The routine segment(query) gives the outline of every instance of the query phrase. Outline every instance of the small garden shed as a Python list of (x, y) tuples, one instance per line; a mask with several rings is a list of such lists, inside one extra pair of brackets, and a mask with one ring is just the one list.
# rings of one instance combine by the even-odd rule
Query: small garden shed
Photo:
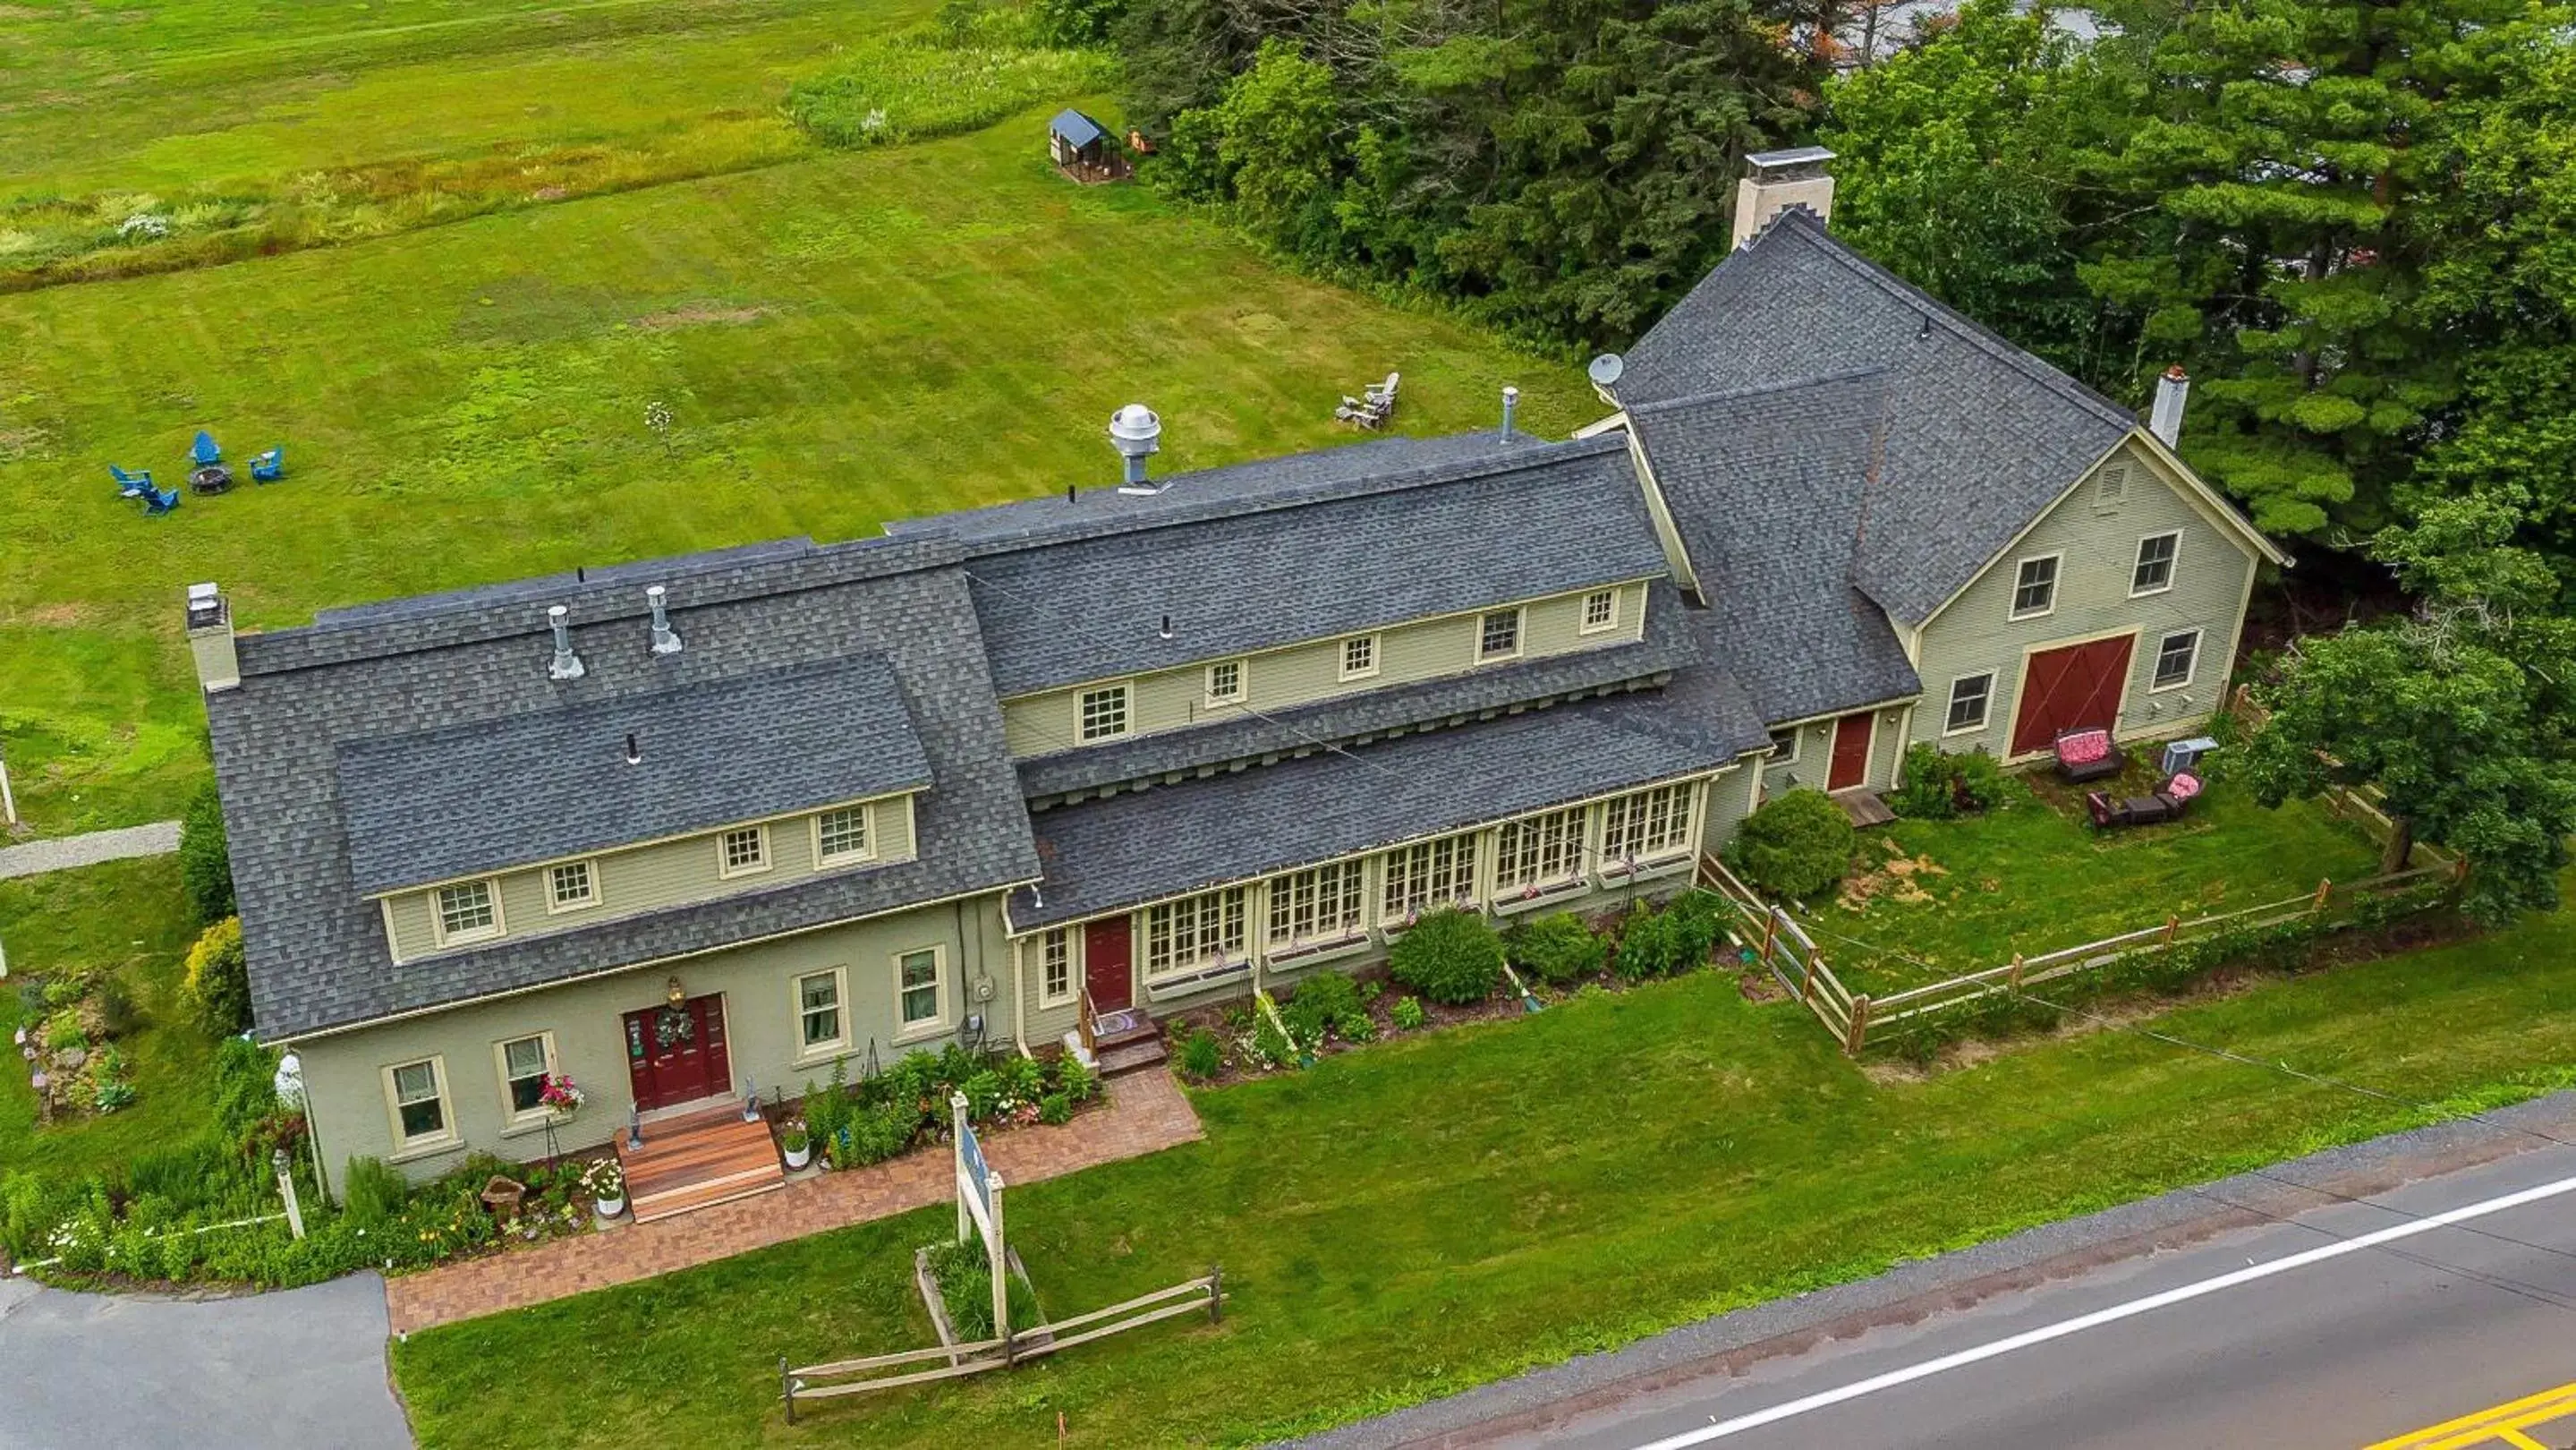
[(1130, 174), (1129, 162), (1116, 147), (1103, 124), (1074, 108), (1060, 111), (1050, 122), (1049, 150), (1051, 158), (1067, 175), (1084, 182), (1115, 180)]

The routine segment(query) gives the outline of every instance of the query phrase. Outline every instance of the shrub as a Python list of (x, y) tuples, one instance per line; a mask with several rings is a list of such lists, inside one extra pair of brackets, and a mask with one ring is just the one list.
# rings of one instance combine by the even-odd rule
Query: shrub
[(1262, 1014), (1258, 1019), (1248, 1046), (1249, 1054), (1256, 1065), (1267, 1068), (1297, 1066), (1299, 1056), (1297, 1045), (1282, 1030), (1280, 1025), (1267, 1014)]
[(247, 1182), (243, 1161), (231, 1146), (209, 1131), (194, 1136), (140, 1150), (125, 1164), (126, 1191), (135, 1198), (155, 1197), (182, 1213), (221, 1200), (225, 1193)]
[(131, 994), (122, 981), (114, 976), (109, 976), (100, 981), (94, 996), (103, 1030), (108, 1037), (124, 1037), (130, 1035), (141, 1023)]
[(1410, 1031), (1420, 1029), (1427, 1021), (1427, 1014), (1418, 998), (1407, 996), (1398, 999), (1390, 1009), (1390, 1017), (1395, 1028), (1402, 1031)]
[(1364, 1017), (1358, 984), (1353, 979), (1340, 973), (1327, 971), (1317, 973), (1298, 986), (1294, 996), (1280, 1012), (1293, 1039), (1303, 1047), (1320, 1046), (1328, 1031), (1352, 1016)]
[(1336, 1018), (1333, 1024), (1334, 1032), (1346, 1042), (1356, 1045), (1372, 1041), (1376, 1035), (1374, 1022), (1365, 1011), (1355, 1009)]
[(1572, 913), (1560, 912), (1521, 922), (1504, 935), (1504, 944), (1509, 961), (1518, 969), (1552, 985), (1563, 986), (1599, 972), (1608, 956), (1608, 942)]
[(391, 1220), (403, 1214), (411, 1199), (411, 1187), (399, 1170), (374, 1157), (351, 1157), (345, 1165), (342, 1197), (346, 1213), (357, 1224), (373, 1224)]
[(1205, 1082), (1214, 1078), (1223, 1066), (1221, 1045), (1216, 1036), (1204, 1029), (1195, 1029), (1182, 1043), (1180, 1054), (1180, 1069), (1184, 1076), (1192, 1081)]
[(1797, 788), (1774, 798), (1746, 818), (1727, 850), (1728, 862), (1753, 886), (1775, 897), (1800, 900), (1821, 896), (1835, 888), (1849, 871), (1856, 844), (1856, 832), (1841, 807), (1822, 792)]
[(182, 883), (201, 926), (210, 927), (236, 913), (235, 896), (220, 798), (215, 786), (209, 782), (193, 797), (183, 817), (179, 855)]
[[(929, 1246), (929, 1265), (953, 1330), (961, 1340), (972, 1341), (993, 1337), (991, 1267), (987, 1251), (978, 1238), (959, 1242), (943, 1242)], [(1011, 1274), (1005, 1284), (1009, 1312), (1015, 1326), (1039, 1324), (1038, 1307), (1024, 1280)]]
[(1999, 762), (1981, 750), (1962, 754), (1945, 753), (1928, 744), (1918, 743), (1907, 747), (1902, 771), (1903, 783), (1885, 798), (1898, 815), (1913, 819), (1938, 820), (1991, 809), (2002, 800), (2005, 782)]
[(1039, 1101), (1039, 1121), (1048, 1124), (1062, 1124), (1068, 1122), (1072, 1114), (1072, 1104), (1066, 1096), (1059, 1092), (1044, 1095)]
[(1098, 1093), (1099, 1076), (1096, 1070), (1083, 1062), (1080, 1058), (1068, 1052), (1056, 1059), (1054, 1066), (1054, 1078), (1057, 1089), (1071, 1104), (1078, 1105), (1088, 1101)]
[(251, 1022), (251, 1006), (240, 923), (238, 917), (227, 917), (206, 928), (188, 953), (182, 997), (192, 1017), (209, 1037), (228, 1037), (246, 1030)]
[(237, 1144), (248, 1142), (265, 1122), (279, 1111), (280, 1104), (274, 1081), (277, 1054), (241, 1037), (226, 1037), (216, 1051), (214, 1099), (216, 1123), (227, 1138)]
[(1504, 954), (1500, 937), (1482, 916), (1452, 908), (1434, 912), (1417, 921), (1390, 953), (1390, 975), (1433, 1001), (1461, 1005), (1482, 1001), (1493, 994), (1501, 980)]
[(981, 1070), (970, 1075), (957, 1087), (966, 1099), (966, 1110), (969, 1121), (980, 1122), (994, 1116), (1004, 1096), (1004, 1081), (1000, 1074), (991, 1070)]
[(1673, 974), (1689, 966), (1683, 937), (1673, 916), (1638, 902), (1622, 922), (1613, 969), (1620, 980), (1634, 982)]
[(1982, 750), (1952, 757), (1957, 766), (1956, 796), (1963, 811), (1982, 812), (1994, 809), (2003, 803), (2008, 781), (1998, 760)]

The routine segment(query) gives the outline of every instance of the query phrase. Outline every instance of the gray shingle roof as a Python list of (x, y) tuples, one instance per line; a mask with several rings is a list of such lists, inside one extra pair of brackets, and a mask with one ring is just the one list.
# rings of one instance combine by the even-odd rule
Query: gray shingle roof
[(1645, 638), (1625, 644), (1558, 655), (1361, 693), (1256, 716), (1244, 715), (1219, 723), (1140, 736), (1120, 742), (1024, 759), (1019, 764), (1023, 790), (1037, 798), (1222, 764), (1471, 716), (1521, 703), (1661, 678), (1698, 660), (1678, 593), (1667, 583), (1657, 583), (1650, 594)]
[(1554, 444), (1472, 435), (1462, 439), (1389, 441), (1178, 478), (1157, 498), (1121, 498), (1112, 491), (930, 521), (897, 537), (946, 536), (966, 549), (996, 686), (1005, 697), (1663, 573), (1666, 565), (1618, 438)]
[(1783, 722), (1913, 695), (1920, 684), (1883, 612), (1848, 582), (1867, 479), (1888, 396), (1887, 374), (1869, 374), (1631, 407), (1629, 417), (1674, 517), (1710, 608), (1690, 614), (1711, 661), (1740, 678), (1766, 722)]
[(1617, 396), (1632, 411), (1675, 400), (1882, 369), (1888, 373), (1884, 451), (1852, 562), (1852, 581), (1900, 621), (1919, 624), (2135, 425), (2129, 413), (1840, 245), (1806, 212), (1791, 210), (1713, 271), (1627, 352)]
[(1768, 739), (1743, 696), (1712, 670), (1692, 670), (1672, 687), (1562, 704), (1463, 728), (1437, 730), (1051, 810), (1035, 817), (1045, 875), (1038, 889), (1014, 892), (1010, 908), (1015, 929), (1044, 926), (1725, 765)]
[(817, 665), (795, 665), (340, 746), (338, 784), (354, 889), (371, 894), (930, 785), (932, 772), (892, 669), (882, 654), (864, 653)]
[[(254, 1013), (263, 1038), (275, 1039), (865, 916), (1030, 879), (1037, 874), (1033, 839), (1006, 750), (964, 577), (949, 545), (873, 540), (698, 567), (674, 560), (530, 599), (512, 590), (241, 639), (242, 685), (206, 698), (251, 969)], [(508, 939), (394, 965), (388, 958), (380, 914), (354, 884), (337, 761), (341, 746), (435, 726), (485, 725), (694, 689), (747, 690), (756, 676), (783, 682), (832, 673), (870, 656), (889, 670), (928, 766), (929, 786), (916, 800), (917, 860), (778, 882), (744, 894), (547, 935)], [(544, 602), (567, 603), (588, 676), (566, 684), (548, 680)], [(672, 617), (687, 646), (678, 656), (650, 656), (641, 583), (668, 579)]]

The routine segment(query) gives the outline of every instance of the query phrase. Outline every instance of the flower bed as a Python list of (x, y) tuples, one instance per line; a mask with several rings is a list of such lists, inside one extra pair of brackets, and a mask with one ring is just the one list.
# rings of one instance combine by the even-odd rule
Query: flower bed
[(131, 1068), (118, 1043), (134, 1027), (134, 1008), (123, 987), (110, 972), (91, 970), (58, 972), (45, 977), (30, 977), (18, 983), (20, 1025), (12, 1034), (37, 1099), (39, 1121), (50, 1123), (78, 1114), (107, 1114), (132, 1105), (137, 1096)]
[(845, 1169), (893, 1158), (921, 1143), (945, 1141), (951, 1122), (951, 1096), (965, 1096), (970, 1122), (1001, 1127), (1066, 1121), (1098, 1095), (1098, 1076), (1072, 1056), (1033, 1059), (1009, 1053), (985, 1058), (952, 1044), (941, 1052), (910, 1051), (884, 1071), (849, 1080), (846, 1059), (836, 1061), (826, 1083), (807, 1082), (799, 1121), (789, 1120), (787, 1131), (803, 1130), (831, 1168)]

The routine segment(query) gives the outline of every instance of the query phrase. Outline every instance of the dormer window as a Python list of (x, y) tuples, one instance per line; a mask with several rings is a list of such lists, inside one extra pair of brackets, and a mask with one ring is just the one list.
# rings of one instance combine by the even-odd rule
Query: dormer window
[(1122, 736), (1130, 731), (1130, 687), (1122, 683), (1082, 692), (1079, 703), (1079, 739), (1085, 743)]
[(767, 828), (763, 825), (724, 831), (719, 838), (720, 875), (728, 878), (767, 871), (770, 864)]
[(1349, 637), (1341, 642), (1339, 669), (1339, 680), (1348, 681), (1376, 676), (1379, 669), (1379, 636), (1372, 634)]
[(1206, 670), (1205, 693), (1206, 703), (1212, 707), (1243, 703), (1246, 694), (1244, 661), (1238, 660), (1227, 660), (1210, 664)]
[(1614, 589), (1604, 589), (1587, 594), (1583, 601), (1579, 633), (1595, 634), (1615, 629), (1619, 623), (1618, 591)]
[(502, 932), (497, 895), (492, 881), (485, 879), (443, 887), (434, 892), (439, 944), (443, 946), (498, 937)]
[(1520, 653), (1521, 630), (1521, 610), (1516, 608), (1488, 612), (1480, 617), (1477, 655), (1480, 663), (1516, 657)]
[(830, 866), (868, 859), (875, 854), (870, 834), (868, 809), (862, 805), (824, 812), (816, 817), (816, 858), (821, 865)]
[(552, 912), (576, 910), (596, 904), (598, 898), (596, 876), (592, 863), (588, 861), (577, 861), (555, 865), (547, 869), (548, 908)]

